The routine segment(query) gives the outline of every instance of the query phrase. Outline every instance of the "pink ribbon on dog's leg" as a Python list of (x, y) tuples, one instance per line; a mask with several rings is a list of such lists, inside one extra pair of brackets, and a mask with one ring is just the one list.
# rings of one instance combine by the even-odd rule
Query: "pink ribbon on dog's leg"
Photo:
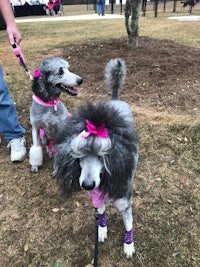
[(39, 133), (40, 138), (42, 138), (43, 137), (45, 132), (43, 131), (45, 130), (41, 129), (40, 128)]
[[(48, 144), (48, 150), (52, 155), (55, 154), (56, 148), (54, 143), (53, 140), (50, 140)], [(45, 131), (42, 129), (39, 130), (39, 135), (42, 140), (43, 135), (44, 137)]]
[(54, 143), (53, 140), (50, 140), (48, 145), (48, 149), (49, 151), (52, 155), (55, 154), (56, 148)]

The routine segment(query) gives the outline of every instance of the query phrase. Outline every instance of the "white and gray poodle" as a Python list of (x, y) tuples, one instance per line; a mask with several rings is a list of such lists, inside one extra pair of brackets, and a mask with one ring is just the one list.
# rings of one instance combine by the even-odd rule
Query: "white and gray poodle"
[(58, 57), (51, 57), (42, 61), (38, 68), (34, 72), (33, 76), (34, 76), (32, 85), (33, 99), (31, 108), (30, 113), (30, 120), (32, 127), (32, 139), (33, 143), (30, 149), (29, 156), (29, 160), (31, 167), (31, 172), (38, 172), (38, 167), (42, 165), (43, 159), (42, 147), (40, 143), (40, 137), (42, 137), (42, 142), (47, 148), (49, 153), (52, 154), (54, 153), (54, 145), (52, 141), (55, 132), (58, 131), (58, 126), (60, 122), (65, 120), (70, 114), (64, 104), (60, 101), (59, 97), (61, 92), (66, 93), (72, 96), (76, 96), (79, 93), (77, 88), (84, 80), (79, 76), (73, 73), (69, 69), (69, 65), (67, 61)]
[(88, 191), (91, 197), (93, 205), (97, 210), (99, 215), (98, 236), (100, 242), (104, 242), (107, 237), (107, 220), (105, 212), (105, 204), (113, 204), (120, 212), (123, 218), (125, 228), (124, 235), (124, 252), (127, 258), (131, 258), (134, 252), (132, 205), (133, 180), (136, 170), (138, 159), (138, 150), (139, 144), (132, 113), (130, 106), (125, 102), (119, 99), (118, 92), (124, 83), (126, 74), (125, 64), (123, 60), (116, 58), (109, 61), (105, 69), (105, 76), (107, 84), (112, 93), (112, 99), (107, 102), (102, 102), (96, 105), (89, 103), (85, 106), (82, 106), (76, 114), (62, 122), (55, 137), (56, 149), (54, 157), (54, 175), (61, 187), (62, 194), (67, 197), (73, 192), (78, 191), (82, 189)]

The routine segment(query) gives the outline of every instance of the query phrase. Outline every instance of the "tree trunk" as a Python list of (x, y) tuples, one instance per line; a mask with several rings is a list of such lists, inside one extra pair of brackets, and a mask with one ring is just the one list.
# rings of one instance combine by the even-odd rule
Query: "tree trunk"
[[(139, 28), (139, 6), (140, 0), (128, 0), (126, 1), (125, 12), (125, 24), (128, 36), (128, 41), (130, 46), (134, 48), (136, 48), (138, 47), (139, 39), (139, 32), (138, 34)], [(130, 17), (131, 15), (131, 19)]]
[(177, 1), (178, 0), (174, 0), (173, 7), (173, 13), (176, 13)]

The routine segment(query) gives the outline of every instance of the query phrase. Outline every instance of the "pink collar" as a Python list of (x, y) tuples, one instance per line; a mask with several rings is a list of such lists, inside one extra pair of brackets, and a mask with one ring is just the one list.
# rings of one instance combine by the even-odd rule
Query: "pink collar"
[(58, 98), (54, 100), (50, 100), (45, 102), (45, 101), (42, 100), (42, 99), (35, 95), (33, 95), (33, 100), (39, 104), (45, 106), (53, 106), (55, 111), (57, 111), (57, 106), (60, 101), (60, 99)]

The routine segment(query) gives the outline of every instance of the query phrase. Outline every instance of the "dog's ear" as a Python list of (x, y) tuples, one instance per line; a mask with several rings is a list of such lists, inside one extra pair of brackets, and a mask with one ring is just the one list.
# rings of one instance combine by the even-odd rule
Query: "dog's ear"
[(80, 190), (79, 179), (81, 173), (81, 169), (79, 163), (79, 159), (72, 157), (72, 154), (70, 142), (69, 140), (66, 142), (56, 146), (56, 151), (54, 155), (54, 174), (56, 179), (60, 185), (62, 196), (65, 197), (70, 196), (72, 192), (75, 192)]
[(32, 91), (36, 96), (40, 97), (43, 101), (47, 101), (49, 100), (47, 88), (48, 88), (47, 78), (46, 80), (45, 75), (42, 71), (40, 77), (34, 77), (32, 84)]
[(138, 152), (138, 140), (136, 132), (133, 128), (127, 127), (121, 134), (117, 134), (114, 132), (110, 133), (110, 136), (112, 144), (112, 148), (109, 154), (105, 155), (105, 160), (110, 173), (108, 173), (105, 167), (102, 175), (101, 190), (104, 192), (109, 191), (110, 197), (117, 198), (121, 197), (125, 195), (127, 191), (127, 186), (131, 179), (133, 174), (133, 170), (135, 169), (137, 164), (136, 160), (136, 156)]

